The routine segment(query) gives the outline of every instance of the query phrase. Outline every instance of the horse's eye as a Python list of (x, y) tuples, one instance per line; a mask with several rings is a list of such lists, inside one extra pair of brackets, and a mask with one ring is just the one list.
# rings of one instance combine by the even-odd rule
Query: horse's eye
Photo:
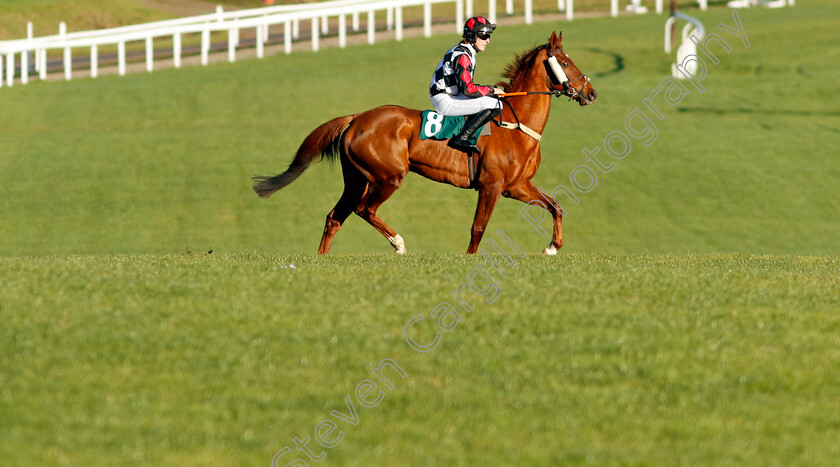
[(568, 67), (569, 65), (569, 63), (567, 62), (563, 62), (562, 65), (564, 67)]

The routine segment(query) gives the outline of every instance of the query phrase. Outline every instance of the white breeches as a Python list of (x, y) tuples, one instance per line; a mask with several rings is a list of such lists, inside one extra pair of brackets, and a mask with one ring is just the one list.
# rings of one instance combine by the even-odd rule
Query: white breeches
[(494, 97), (486, 96), (475, 98), (471, 98), (461, 95), (455, 97), (445, 93), (441, 93), (430, 97), (430, 100), (436, 112), (445, 116), (462, 116), (475, 114), (485, 109), (502, 108), (502, 102)]

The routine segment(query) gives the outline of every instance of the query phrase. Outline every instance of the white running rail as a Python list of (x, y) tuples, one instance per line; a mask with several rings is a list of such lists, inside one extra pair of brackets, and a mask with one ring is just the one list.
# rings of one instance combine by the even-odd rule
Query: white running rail
[[(235, 62), (240, 30), (251, 28), (255, 31), (256, 56), (263, 57), (270, 26), (282, 26), (284, 51), (291, 54), (293, 40), (299, 38), (301, 21), (311, 22), (311, 50), (318, 51), (320, 35), (329, 33), (329, 18), (337, 18), (339, 47), (345, 47), (347, 39), (347, 16), (351, 17), (352, 29), (357, 32), (360, 28), (360, 16), (365, 14), (367, 21), (367, 42), (371, 44), (375, 41), (376, 13), (385, 13), (387, 30), (394, 30), (395, 40), (403, 40), (403, 8), (423, 7), (423, 34), (429, 38), (432, 33), (431, 5), (436, 4), (452, 4), (455, 10), (454, 30), (459, 33), (466, 16), (472, 16), (473, 0), (338, 0), (323, 3), (275, 6), (225, 12), (218, 6), (216, 13), (191, 17), (109, 29), (68, 33), (63, 22), (57, 35), (34, 38), (28, 25), (28, 39), (0, 42), (0, 84), (13, 85), (17, 76), (20, 83), (26, 84), (33, 70), (40, 79), (46, 79), (48, 52), (62, 51), (64, 78), (70, 80), (73, 72), (72, 49), (85, 48), (90, 49), (90, 75), (95, 78), (98, 73), (99, 48), (103, 46), (117, 46), (118, 74), (126, 74), (126, 43), (145, 42), (146, 71), (154, 70), (154, 54), (153, 41), (158, 38), (172, 38), (172, 64), (177, 68), (181, 65), (183, 35), (200, 35), (200, 52), (202, 65), (208, 64), (212, 32), (227, 31), (228, 61)], [(533, 20), (531, 0), (525, 0), (525, 22), (530, 24)], [(488, 0), (488, 19), (496, 21), (496, 0)], [(509, 15), (513, 13), (513, 0), (506, 0), (506, 10)]]

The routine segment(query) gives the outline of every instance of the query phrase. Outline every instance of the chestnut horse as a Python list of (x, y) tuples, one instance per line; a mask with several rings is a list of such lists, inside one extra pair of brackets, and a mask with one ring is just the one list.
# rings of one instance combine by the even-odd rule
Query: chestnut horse
[(507, 67), (504, 76), (510, 82), (497, 84), (508, 93), (528, 93), (507, 102), (500, 117), (502, 121), (522, 123), (526, 130), (497, 128), (490, 135), (479, 138), (475, 178), (470, 180), (467, 154), (447, 145), (446, 141), (420, 139), (421, 111), (397, 106), (383, 106), (353, 115), (336, 118), (318, 127), (303, 142), (285, 173), (270, 177), (254, 176), (254, 189), (260, 197), (267, 197), (294, 181), (316, 158), (340, 158), (345, 185), (343, 194), (327, 217), (318, 253), (327, 255), (336, 234), (349, 215), (354, 212), (387, 238), (398, 254), (406, 252), (403, 238), (376, 215), (377, 210), (400, 186), (408, 172), (414, 172), (432, 180), (478, 191), (478, 200), (467, 254), (476, 254), (486, 226), (500, 195), (525, 202), (538, 201), (552, 214), (554, 223), (552, 240), (543, 253), (554, 254), (562, 245), (562, 210), (554, 200), (539, 191), (530, 181), (539, 167), (541, 156), (538, 138), (544, 131), (549, 115), (552, 95), (565, 95), (584, 106), (594, 102), (597, 95), (589, 80), (570, 59), (562, 47), (562, 36), (553, 32), (548, 42), (523, 54)]

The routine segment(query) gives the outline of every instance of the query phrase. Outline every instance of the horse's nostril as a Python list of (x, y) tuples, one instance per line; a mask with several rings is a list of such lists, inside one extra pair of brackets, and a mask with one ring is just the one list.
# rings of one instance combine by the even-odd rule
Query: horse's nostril
[(595, 100), (597, 97), (597, 93), (594, 89), (589, 92), (589, 100)]

